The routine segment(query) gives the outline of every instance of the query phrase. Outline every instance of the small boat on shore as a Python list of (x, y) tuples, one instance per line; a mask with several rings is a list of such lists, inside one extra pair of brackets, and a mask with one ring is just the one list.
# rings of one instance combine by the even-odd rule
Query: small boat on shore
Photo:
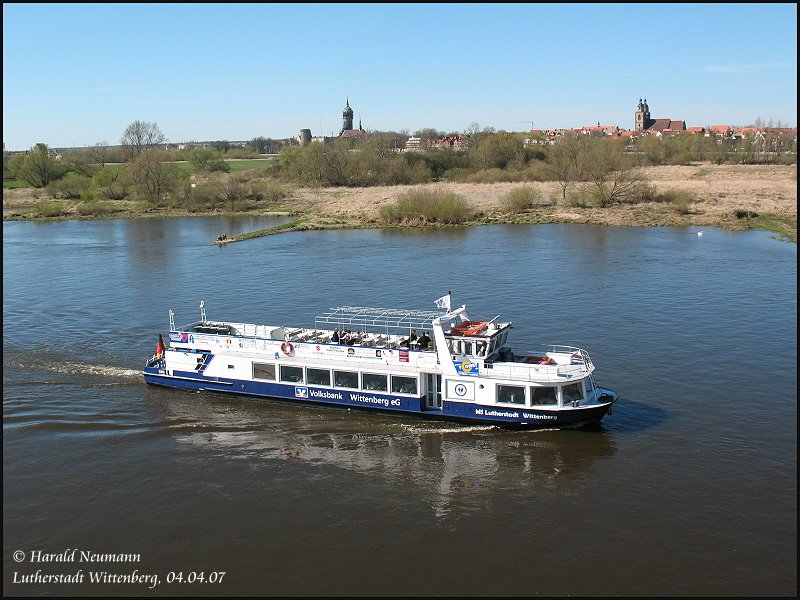
[(525, 428), (575, 428), (599, 423), (618, 399), (618, 393), (594, 384), (594, 365), (587, 351), (576, 347), (552, 345), (518, 351), (509, 346), (510, 322), (471, 320), (464, 305), (451, 310), (449, 294), (436, 301), (437, 311), (342, 306), (316, 316), (314, 327), (294, 327), (208, 320), (201, 301), (201, 320), (182, 327), (176, 327), (171, 309), (168, 345), (160, 334), (155, 354), (146, 361), (144, 381), (157, 386), (368, 409), (427, 418)]

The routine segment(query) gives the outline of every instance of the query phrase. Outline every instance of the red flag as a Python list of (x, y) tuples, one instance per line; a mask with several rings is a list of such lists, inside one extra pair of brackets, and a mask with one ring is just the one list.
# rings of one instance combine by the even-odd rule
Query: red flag
[(156, 357), (160, 359), (165, 351), (166, 350), (166, 346), (162, 337), (160, 333), (159, 335), (159, 340), (156, 347)]

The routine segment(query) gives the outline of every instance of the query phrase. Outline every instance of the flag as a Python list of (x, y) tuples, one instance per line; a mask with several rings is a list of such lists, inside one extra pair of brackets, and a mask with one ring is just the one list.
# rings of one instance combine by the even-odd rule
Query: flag
[(443, 296), (435, 301), (436, 308), (443, 308), (449, 311), (451, 307), (450, 306), (450, 294)]
[(166, 346), (162, 337), (160, 333), (159, 335), (159, 339), (156, 348), (156, 357), (160, 359), (165, 351), (166, 350)]

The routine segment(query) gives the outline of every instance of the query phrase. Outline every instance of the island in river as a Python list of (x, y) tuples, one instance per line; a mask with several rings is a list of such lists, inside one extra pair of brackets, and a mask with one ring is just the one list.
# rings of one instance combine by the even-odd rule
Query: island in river
[[(560, 198), (560, 188), (557, 182), (472, 183), (444, 182), (415, 185), (382, 186), (355, 188), (296, 188), (283, 200), (259, 203), (242, 214), (282, 214), (294, 216), (290, 224), (228, 238), (219, 243), (231, 243), (255, 237), (294, 230), (385, 227), (380, 218), (380, 207), (395, 202), (400, 195), (410, 190), (427, 189), (444, 190), (462, 196), (479, 215), (465, 224), (504, 223), (576, 223), (618, 226), (681, 226), (718, 227), (730, 230), (763, 229), (777, 232), (782, 238), (796, 243), (797, 184), (796, 165), (718, 165), (704, 163), (685, 166), (657, 166), (639, 168), (639, 174), (660, 193), (682, 193), (690, 202), (651, 202), (631, 204), (617, 204), (601, 208), (566, 202)], [(80, 216), (81, 200), (64, 201), (64, 214), (57, 217), (42, 216), (35, 210), (38, 203), (50, 200), (40, 189), (4, 189), (4, 220), (203, 216), (220, 212), (189, 212), (176, 207), (156, 208), (148, 204), (130, 201), (113, 202), (114, 210), (103, 215)], [(506, 202), (509, 192), (522, 186), (538, 190), (541, 201), (521, 212), (509, 211)]]

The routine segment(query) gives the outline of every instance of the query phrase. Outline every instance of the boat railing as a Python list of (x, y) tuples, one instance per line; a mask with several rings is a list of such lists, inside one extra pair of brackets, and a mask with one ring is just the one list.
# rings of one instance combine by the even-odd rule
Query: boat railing
[(514, 380), (518, 381), (541, 382), (561, 382), (571, 379), (584, 377), (591, 372), (582, 366), (576, 365), (561, 365), (543, 366), (516, 364), (494, 364), (492, 369), (486, 373), (493, 378)]
[[(492, 363), (491, 373), (493, 377), (524, 381), (550, 382), (583, 377), (589, 374), (595, 369), (590, 357), (586, 351), (577, 347), (557, 345), (549, 345), (519, 351), (511, 349), (505, 356), (501, 355), (500, 361)], [(535, 362), (530, 360), (537, 358), (551, 358), (549, 362)]]
[(434, 321), (447, 313), (439, 311), (407, 310), (403, 309), (344, 306), (331, 309), (327, 312), (317, 315), (315, 319), (315, 327), (319, 329), (350, 329), (367, 333), (388, 335), (407, 335), (414, 328), (419, 334), (423, 330), (432, 331)]
[(522, 361), (529, 356), (549, 356), (555, 360), (558, 364), (581, 365), (588, 369), (592, 368), (593, 364), (589, 355), (586, 351), (578, 347), (562, 345), (543, 345), (535, 347), (526, 347), (524, 351), (511, 348), (516, 361)]
[(164, 360), (163, 356), (159, 357), (157, 354), (153, 354), (146, 360), (145, 367), (149, 368), (159, 366), (163, 364)]

